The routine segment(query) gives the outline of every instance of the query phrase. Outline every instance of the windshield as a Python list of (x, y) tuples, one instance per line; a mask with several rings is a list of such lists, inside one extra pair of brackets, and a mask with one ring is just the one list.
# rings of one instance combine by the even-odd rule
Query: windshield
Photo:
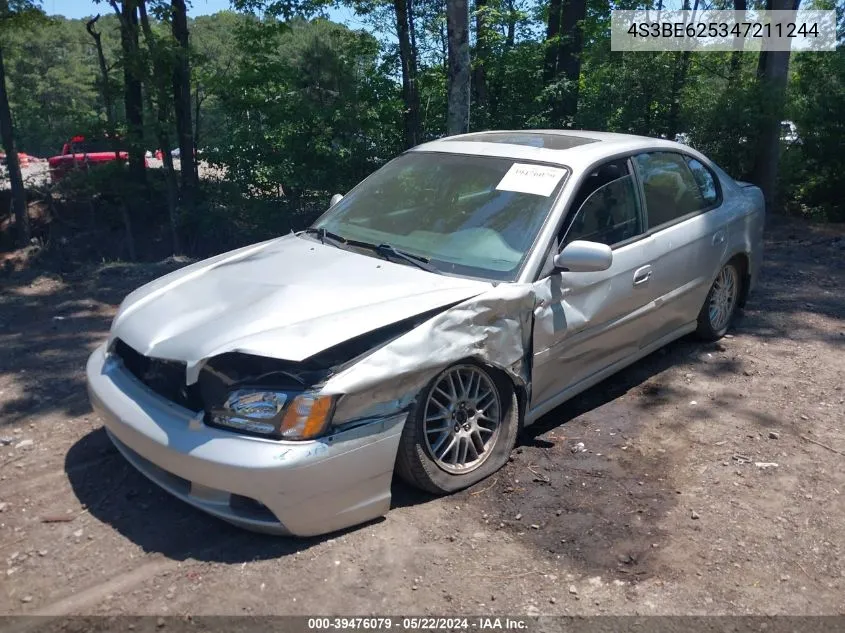
[[(564, 168), (495, 157), (419, 152), (410, 152), (395, 159), (369, 177), (321, 217), (314, 226), (348, 239), (377, 244), (387, 244), (413, 255), (427, 258), (438, 272), (507, 281), (515, 280), (567, 174)], [(371, 251), (364, 251), (367, 255), (379, 256)]]

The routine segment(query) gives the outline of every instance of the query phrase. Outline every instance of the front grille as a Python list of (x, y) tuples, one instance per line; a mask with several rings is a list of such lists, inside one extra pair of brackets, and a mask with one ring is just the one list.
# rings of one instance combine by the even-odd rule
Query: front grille
[(121, 359), (125, 368), (151, 391), (168, 400), (193, 411), (201, 411), (203, 407), (201, 399), (195, 385), (190, 387), (186, 386), (186, 362), (165, 360), (148, 357), (141, 354), (121, 340), (116, 339), (112, 352)]

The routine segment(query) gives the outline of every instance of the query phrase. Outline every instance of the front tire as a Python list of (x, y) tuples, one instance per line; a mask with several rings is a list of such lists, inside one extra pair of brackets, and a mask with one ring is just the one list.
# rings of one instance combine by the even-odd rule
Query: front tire
[(720, 271), (713, 283), (698, 316), (697, 335), (707, 341), (716, 341), (724, 336), (731, 324), (735, 315), (740, 295), (742, 281), (738, 268), (733, 262), (728, 262)]
[(508, 381), (480, 365), (468, 362), (450, 367), (439, 374), (422, 390), (404, 425), (397, 458), (397, 472), (402, 479), (413, 486), (435, 494), (451, 493), (473, 485), (501, 468), (507, 461), (515, 441), (519, 426), (519, 411), (516, 393)]

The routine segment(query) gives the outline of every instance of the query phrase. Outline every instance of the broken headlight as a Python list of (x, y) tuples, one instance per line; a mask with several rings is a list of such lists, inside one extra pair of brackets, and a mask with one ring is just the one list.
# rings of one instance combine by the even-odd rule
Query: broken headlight
[(305, 440), (319, 436), (328, 426), (334, 406), (334, 398), (330, 396), (322, 396), (308, 392), (295, 394), (290, 392), (265, 389), (240, 389), (230, 393), (222, 407), (209, 412), (208, 420), (210, 424), (247, 433), (280, 439)]

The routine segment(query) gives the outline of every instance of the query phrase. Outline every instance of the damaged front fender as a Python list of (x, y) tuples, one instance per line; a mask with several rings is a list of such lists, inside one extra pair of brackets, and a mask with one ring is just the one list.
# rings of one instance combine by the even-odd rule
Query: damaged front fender
[(358, 419), (383, 415), (407, 407), (423, 387), (438, 373), (454, 363), (471, 358), (502, 371), (518, 385), (527, 389), (530, 385), (533, 318), (536, 297), (531, 284), (502, 284), (446, 310), (378, 349), (358, 362), (329, 378), (320, 390), (323, 394), (342, 395), (335, 413), (335, 424), (342, 424)]

